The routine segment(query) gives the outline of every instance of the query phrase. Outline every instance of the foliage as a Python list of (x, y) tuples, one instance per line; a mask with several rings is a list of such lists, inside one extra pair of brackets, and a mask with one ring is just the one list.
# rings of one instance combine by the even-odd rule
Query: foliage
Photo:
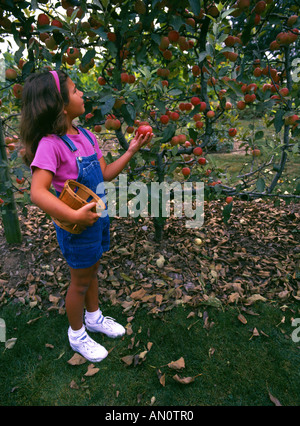
[[(132, 181), (170, 181), (176, 178), (205, 182), (205, 194), (208, 199), (223, 194), (250, 198), (272, 195), (287, 162), (298, 154), (299, 126), (299, 59), (297, 55), (299, 48), (299, 2), (283, 0), (278, 2), (245, 0), (217, 2), (190, 0), (178, 2), (171, 0), (143, 0), (79, 2), (72, 0), (33, 2), (2, 0), (0, 12), (0, 31), (4, 41), (9, 33), (18, 47), (13, 55), (5, 54), (5, 66), (16, 71), (15, 75), (6, 75), (6, 81), (2, 86), (3, 115), (7, 115), (20, 107), (20, 86), (28, 74), (47, 68), (64, 68), (79, 87), (85, 89), (86, 113), (80, 118), (81, 122), (95, 131), (116, 136), (120, 146), (119, 152), (127, 148), (129, 138), (141, 122), (148, 122), (154, 130), (155, 138), (151, 145), (142, 150), (130, 163), (129, 176)], [(207, 154), (231, 143), (234, 137), (244, 145), (252, 160), (251, 170), (244, 170), (235, 186), (222, 180), (222, 172), (207, 160)], [(299, 196), (299, 179), (295, 180), (288, 194), (275, 193), (282, 197)], [(243, 128), (243, 118), (254, 118), (248, 128)], [(272, 180), (267, 179), (267, 167), (273, 168)], [(274, 138), (268, 139), (267, 128), (273, 128)], [(201, 147), (204, 153), (195, 155), (195, 147)], [(270, 146), (273, 152), (269, 155)]]

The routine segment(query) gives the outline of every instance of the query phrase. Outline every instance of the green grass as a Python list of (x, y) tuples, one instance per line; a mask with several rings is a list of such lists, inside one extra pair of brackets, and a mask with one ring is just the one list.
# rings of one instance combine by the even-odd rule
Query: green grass
[[(195, 309), (196, 317), (186, 318), (192, 310), (182, 307), (175, 308), (159, 318), (154, 318), (141, 308), (136, 314), (132, 324), (133, 334), (122, 339), (113, 340), (101, 335), (90, 334), (111, 352), (105, 360), (94, 365), (101, 370), (92, 377), (84, 376), (90, 363), (72, 367), (67, 362), (73, 355), (67, 340), (67, 317), (56, 312), (44, 313), (36, 309), (30, 309), (19, 306), (5, 306), (0, 309), (0, 317), (5, 319), (7, 327), (7, 338), (18, 338), (13, 348), (4, 350), (4, 343), (0, 343), (0, 405), (18, 406), (23, 405), (53, 405), (150, 406), (151, 398), (155, 397), (154, 406), (176, 406), (219, 405), (223, 406), (272, 405), (269, 392), (284, 405), (299, 405), (300, 397), (299, 344), (292, 341), (291, 317), (297, 317), (297, 308), (283, 312), (276, 306), (258, 304), (250, 308), (259, 316), (243, 313), (249, 323), (243, 325), (237, 318), (239, 311), (234, 307), (223, 311), (205, 305)], [(153, 344), (144, 361), (136, 365), (126, 366), (121, 358), (127, 355), (135, 355), (147, 350), (148, 341)], [(118, 306), (106, 306), (103, 311), (126, 325), (126, 318)], [(185, 368), (180, 372), (170, 369), (167, 364), (181, 357), (185, 359)], [(173, 378), (176, 373), (181, 377), (196, 377), (193, 383), (186, 385), (177, 383)], [(210, 329), (204, 328), (203, 313), (208, 313), (208, 324), (214, 323)], [(165, 387), (160, 384), (157, 374), (158, 368), (166, 379)], [(69, 386), (72, 380), (78, 385), (78, 389), (73, 389)], [(252, 336), (255, 326), (260, 335)], [(134, 339), (133, 349), (128, 347)], [(40, 318), (29, 324), (31, 319)], [(50, 343), (54, 348), (45, 347)]]

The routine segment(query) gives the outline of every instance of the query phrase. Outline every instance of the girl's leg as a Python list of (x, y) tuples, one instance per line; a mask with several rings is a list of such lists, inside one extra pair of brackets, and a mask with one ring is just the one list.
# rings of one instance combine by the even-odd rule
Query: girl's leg
[(98, 279), (97, 274), (99, 266), (100, 261), (98, 261), (95, 266), (95, 272), (91, 280), (90, 286), (89, 287), (85, 295), (85, 302), (86, 310), (89, 312), (93, 312), (97, 311), (99, 307), (98, 292)]
[[(74, 269), (70, 267), (71, 278), (71, 282), (66, 296), (66, 310), (70, 326), (74, 330), (79, 330), (83, 325), (83, 314), (86, 296), (88, 294), (88, 303), (90, 303), (95, 293), (95, 282), (97, 278), (98, 263), (89, 268), (79, 269)], [(92, 285), (90, 293), (87, 293), (92, 283)], [(97, 291), (97, 308), (98, 306), (98, 289)]]

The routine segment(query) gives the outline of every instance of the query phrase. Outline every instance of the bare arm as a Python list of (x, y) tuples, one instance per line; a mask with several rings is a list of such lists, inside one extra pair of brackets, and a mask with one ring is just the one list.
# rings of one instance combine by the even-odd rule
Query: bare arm
[(146, 137), (142, 135), (136, 137), (131, 140), (130, 145), (127, 151), (120, 157), (112, 163), (108, 164), (107, 165), (103, 157), (100, 160), (100, 164), (104, 180), (105, 181), (110, 181), (120, 174), (120, 173), (125, 167), (136, 152), (144, 145), (150, 142), (154, 134), (147, 133)]
[(86, 226), (92, 226), (99, 217), (96, 213), (92, 212), (91, 210), (97, 203), (91, 203), (77, 210), (71, 208), (49, 191), (53, 176), (51, 171), (35, 168), (32, 176), (31, 191), (31, 198), (32, 202), (42, 209), (45, 212), (51, 216), (61, 221), (71, 223), (77, 223)]

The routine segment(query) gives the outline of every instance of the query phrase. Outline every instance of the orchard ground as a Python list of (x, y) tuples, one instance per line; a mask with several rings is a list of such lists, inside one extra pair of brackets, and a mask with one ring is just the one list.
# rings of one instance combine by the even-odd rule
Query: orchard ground
[(233, 213), (226, 225), (222, 218), (222, 201), (205, 202), (205, 225), (199, 230), (188, 230), (181, 219), (168, 218), (163, 241), (159, 244), (154, 241), (154, 229), (150, 219), (114, 218), (111, 224), (111, 250), (103, 256), (99, 272), (99, 300), (104, 313), (115, 318), (126, 326), (127, 334), (120, 340), (111, 340), (103, 336), (92, 336), (109, 350), (109, 357), (92, 368), (89, 363), (71, 366), (68, 362), (74, 354), (68, 344), (66, 331), (68, 326), (64, 306), (64, 299), (69, 282), (68, 268), (60, 253), (51, 221), (36, 206), (29, 207), (27, 217), (20, 215), (23, 240), (22, 244), (13, 246), (6, 243), (2, 227), (0, 237), (0, 256), (5, 259), (0, 268), (0, 317), (4, 319), (7, 327), (7, 349), (1, 342), (0, 365), (0, 384), (1, 405), (100, 405), (123, 406), (272, 405), (299, 405), (300, 386), (299, 367), (299, 334), (292, 321), (300, 317), (299, 298), (299, 205), (292, 203), (286, 206), (283, 200), (277, 208), (269, 201), (257, 200), (252, 202), (234, 201)]

